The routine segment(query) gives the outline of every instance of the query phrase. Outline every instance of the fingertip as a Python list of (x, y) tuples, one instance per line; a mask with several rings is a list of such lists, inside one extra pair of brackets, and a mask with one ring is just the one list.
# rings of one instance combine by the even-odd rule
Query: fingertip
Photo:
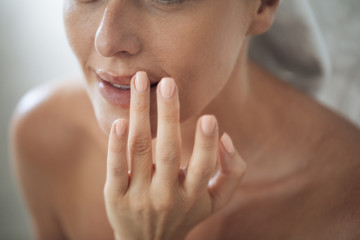
[(221, 139), (221, 143), (226, 153), (231, 155), (234, 154), (235, 150), (233, 143), (229, 135), (225, 132), (222, 136)]
[(123, 194), (127, 188), (128, 182), (128, 176), (127, 172), (128, 170), (128, 166), (126, 154), (127, 138), (125, 137), (126, 133), (126, 119), (117, 119), (112, 123), (111, 134), (109, 140), (107, 158), (107, 173), (105, 186), (104, 191), (105, 195), (111, 197), (118, 196), (118, 194)]
[(243, 175), (247, 168), (247, 164), (246, 163), (243, 159), (238, 153), (235, 148), (232, 140), (230, 136), (226, 133), (224, 133), (220, 139), (221, 147), (220, 146), (221, 151), (220, 156), (220, 163), (221, 171), (225, 174), (233, 174), (241, 176)]
[(110, 133), (109, 140), (108, 151), (113, 152), (122, 152), (126, 146), (127, 142), (127, 121), (124, 119), (115, 119), (117, 120), (113, 121)]
[(203, 133), (207, 136), (211, 136), (216, 133), (218, 129), (218, 125), (216, 117), (213, 115), (205, 115), (200, 118), (200, 127)]
[(190, 192), (195, 193), (207, 186), (209, 181), (215, 170), (219, 154), (218, 124), (215, 116), (211, 115), (204, 115), (200, 117), (197, 123), (197, 127), (195, 137), (195, 142), (193, 152), (188, 168), (187, 175), (185, 183), (186, 187)]
[(127, 125), (127, 121), (124, 119), (118, 119), (114, 121), (114, 129), (117, 136), (120, 137), (124, 136), (126, 131)]
[(137, 71), (134, 76), (133, 76), (131, 80), (134, 84), (134, 86), (135, 86), (137, 79), (139, 82), (139, 79), (146, 78), (144, 79), (148, 79), (148, 75), (147, 72), (143, 71)]
[(222, 173), (226, 174), (226, 175), (231, 173), (231, 166), (232, 160), (234, 156), (234, 152), (235, 150), (232, 141), (230, 137), (227, 133), (224, 133), (221, 137), (219, 142), (219, 162), (220, 168)]
[(161, 95), (164, 99), (170, 99), (175, 95), (176, 89), (176, 84), (173, 78), (166, 77), (162, 79), (159, 84), (159, 91)]

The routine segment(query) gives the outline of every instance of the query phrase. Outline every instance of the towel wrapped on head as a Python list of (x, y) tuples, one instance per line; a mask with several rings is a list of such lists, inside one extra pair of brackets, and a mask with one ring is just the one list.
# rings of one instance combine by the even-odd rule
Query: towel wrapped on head
[(310, 5), (307, 0), (287, 0), (281, 2), (272, 28), (264, 34), (253, 38), (250, 45), (250, 58), (269, 71), (303, 91), (310, 94), (314, 94), (325, 78), (329, 77), (331, 70), (331, 64), (329, 55), (325, 43)]

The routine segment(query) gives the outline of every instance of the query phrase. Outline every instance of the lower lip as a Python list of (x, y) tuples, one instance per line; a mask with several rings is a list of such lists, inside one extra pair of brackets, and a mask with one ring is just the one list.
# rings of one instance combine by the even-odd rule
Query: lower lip
[[(125, 90), (117, 88), (113, 86), (108, 82), (103, 80), (98, 76), (97, 75), (99, 91), (104, 98), (106, 100), (110, 103), (119, 106), (123, 108), (128, 108), (130, 107), (130, 103), (131, 91), (129, 90)], [(157, 84), (156, 85), (152, 85), (150, 90), (152, 95), (155, 92)]]

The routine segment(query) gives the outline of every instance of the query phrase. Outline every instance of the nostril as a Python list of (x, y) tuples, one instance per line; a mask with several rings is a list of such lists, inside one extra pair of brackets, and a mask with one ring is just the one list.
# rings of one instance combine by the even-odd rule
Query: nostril
[(135, 27), (130, 27), (127, 23), (131, 20), (133, 20), (129, 18), (132, 16), (121, 14), (108, 13), (111, 11), (105, 11), (104, 15), (98, 28), (95, 37), (94, 41), (95, 49), (99, 55), (106, 57), (111, 57), (117, 55), (134, 55), (140, 52), (141, 48), (140, 40), (136, 34)]
[(94, 43), (96, 51), (101, 55), (105, 57), (111, 57), (117, 55), (134, 55), (140, 52), (141, 48), (138, 39), (134, 35), (115, 32), (112, 34), (108, 34), (98, 31), (95, 37), (95, 41)]

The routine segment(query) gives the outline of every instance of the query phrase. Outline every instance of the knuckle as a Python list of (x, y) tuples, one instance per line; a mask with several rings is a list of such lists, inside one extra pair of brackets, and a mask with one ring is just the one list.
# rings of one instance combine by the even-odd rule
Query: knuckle
[(151, 141), (149, 138), (145, 137), (133, 137), (128, 141), (130, 141), (129, 145), (129, 150), (131, 154), (140, 155), (147, 155), (150, 151), (151, 153)]
[(149, 104), (146, 103), (141, 101), (139, 101), (135, 102), (132, 106), (132, 109), (130, 109), (136, 112), (149, 112)]
[[(176, 151), (178, 147), (175, 143), (170, 143), (170, 146), (164, 147), (166, 148), (161, 148), (156, 151), (158, 151), (159, 161), (161, 164), (170, 165), (175, 163), (179, 157), (179, 153), (178, 155), (179, 150), (177, 151)], [(173, 150), (176, 149), (175, 151)]]
[(179, 121), (179, 117), (177, 113), (169, 112), (165, 113), (164, 113), (159, 116), (160, 120), (166, 122), (174, 123), (178, 123)]
[(210, 178), (210, 177), (213, 173), (213, 169), (212, 169), (208, 166), (197, 166), (197, 167), (192, 169), (192, 174), (201, 179), (206, 179)]
[(145, 211), (146, 209), (142, 201), (138, 200), (139, 201), (132, 201), (131, 205), (131, 209), (135, 212), (137, 213), (141, 213)]
[(131, 207), (132, 211), (140, 215), (149, 215), (149, 213), (151, 210), (150, 204), (147, 201), (139, 199), (132, 201), (131, 204), (130, 209)]
[(158, 212), (168, 212), (174, 209), (176, 204), (172, 197), (163, 197), (159, 199), (157, 199), (154, 203), (154, 210), (156, 210)]
[(103, 189), (103, 193), (105, 201), (109, 203), (110, 204), (115, 204), (117, 201), (117, 197), (112, 190), (108, 183), (106, 183)]
[(112, 176), (117, 177), (118, 177), (122, 176), (127, 173), (128, 169), (123, 165), (119, 165), (121, 166), (110, 166), (109, 168), (109, 172)]
[(175, 123), (179, 122), (179, 108), (178, 104), (170, 104), (164, 108), (159, 115), (159, 118), (163, 121), (169, 122), (173, 122)]
[(105, 207), (111, 211), (119, 211), (128, 210), (128, 207), (129, 203), (127, 197), (124, 196), (126, 195), (121, 195), (114, 193), (113, 189), (107, 184), (105, 184), (103, 191), (104, 198), (105, 202)]
[(233, 173), (234, 174), (236, 178), (241, 179), (246, 171), (247, 169), (247, 165), (244, 161), (240, 161), (237, 166), (237, 167), (234, 168)]

